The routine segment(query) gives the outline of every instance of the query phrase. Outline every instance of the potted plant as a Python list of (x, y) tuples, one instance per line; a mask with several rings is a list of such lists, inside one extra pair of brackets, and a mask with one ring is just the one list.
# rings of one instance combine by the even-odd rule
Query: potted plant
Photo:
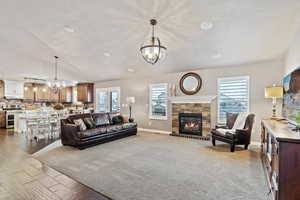
[(294, 130), (296, 131), (300, 131), (300, 109), (297, 109), (297, 114), (295, 118), (296, 126)]

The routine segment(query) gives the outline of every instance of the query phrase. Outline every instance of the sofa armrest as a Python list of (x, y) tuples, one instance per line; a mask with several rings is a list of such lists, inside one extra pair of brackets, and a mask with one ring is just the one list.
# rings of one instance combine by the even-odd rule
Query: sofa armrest
[(79, 139), (77, 133), (79, 130), (79, 126), (74, 124), (67, 124), (65, 123), (61, 125), (61, 139), (63, 144), (75, 145), (76, 143)]
[(225, 124), (217, 124), (216, 127), (217, 130), (219, 128), (228, 129), (228, 126)]
[(236, 129), (235, 131), (238, 136), (238, 134), (243, 135), (248, 135), (248, 129)]
[(244, 143), (250, 143), (250, 138), (251, 134), (250, 136), (249, 131), (248, 129), (237, 129), (235, 130), (236, 134), (236, 138), (240, 141)]

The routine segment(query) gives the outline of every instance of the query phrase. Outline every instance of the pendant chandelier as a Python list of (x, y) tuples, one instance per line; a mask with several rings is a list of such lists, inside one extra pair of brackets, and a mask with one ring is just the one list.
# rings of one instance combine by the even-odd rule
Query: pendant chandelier
[(166, 55), (167, 48), (162, 45), (159, 38), (154, 36), (154, 27), (157, 23), (157, 20), (151, 18), (150, 23), (152, 26), (152, 36), (150, 40), (145, 42), (140, 49), (140, 51), (145, 61), (153, 65), (160, 61), (164, 59)]
[(63, 81), (59, 81), (58, 78), (58, 74), (57, 70), (58, 60), (59, 57), (58, 56), (54, 56), (55, 60), (55, 76), (53, 81), (48, 81), (47, 83), (50, 88), (51, 89), (52, 89), (54, 93), (58, 93), (60, 88), (65, 87), (65, 82)]

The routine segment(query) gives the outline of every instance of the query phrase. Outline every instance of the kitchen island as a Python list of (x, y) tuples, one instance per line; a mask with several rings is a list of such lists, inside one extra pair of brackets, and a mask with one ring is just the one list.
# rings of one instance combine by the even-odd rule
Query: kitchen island
[(62, 110), (58, 111), (50, 109), (47, 109), (43, 110), (25, 110), (21, 112), (19, 112), (15, 114), (15, 118), (14, 131), (18, 133), (25, 133), (28, 131), (28, 127), (27, 126), (30, 120), (30, 122), (36, 121), (38, 123), (40, 120), (47, 119), (48, 122), (49, 120), (49, 123), (54, 120), (59, 122), (61, 118), (64, 118), (68, 116), (68, 111), (66, 110)]

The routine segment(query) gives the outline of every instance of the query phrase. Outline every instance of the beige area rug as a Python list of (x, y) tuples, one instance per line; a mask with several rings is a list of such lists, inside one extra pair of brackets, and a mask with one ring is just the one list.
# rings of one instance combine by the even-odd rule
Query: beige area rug
[(139, 133), (139, 135), (126, 138), (103, 144), (90, 148), (81, 151), (71, 147), (63, 146), (56, 147), (52, 150), (44, 151), (36, 155), (37, 159), (47, 164), (57, 170), (94, 189), (116, 200), (266, 200), (267, 188), (261, 163), (259, 153), (255, 151), (238, 149), (236, 153), (230, 153), (227, 145), (222, 144), (216, 147), (212, 147), (211, 143), (206, 141), (176, 137), (165, 135), (145, 133)]

